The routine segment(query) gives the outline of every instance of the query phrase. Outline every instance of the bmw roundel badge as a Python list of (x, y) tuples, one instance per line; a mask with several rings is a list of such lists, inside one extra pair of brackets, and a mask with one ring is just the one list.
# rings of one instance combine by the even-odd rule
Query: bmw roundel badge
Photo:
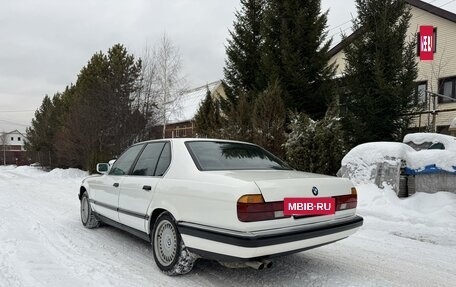
[(319, 192), (317, 187), (313, 186), (315, 187), (312, 187), (312, 193), (316, 196), (317, 196)]

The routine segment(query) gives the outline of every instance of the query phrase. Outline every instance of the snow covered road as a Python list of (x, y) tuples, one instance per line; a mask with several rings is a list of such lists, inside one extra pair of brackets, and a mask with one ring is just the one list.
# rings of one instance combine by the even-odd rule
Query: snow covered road
[(229, 269), (211, 261), (201, 260), (189, 275), (177, 277), (169, 277), (161, 273), (155, 265), (149, 244), (129, 234), (107, 226), (92, 230), (85, 229), (80, 222), (77, 194), (80, 179), (84, 174), (77, 170), (55, 170), (48, 173), (29, 167), (0, 167), (0, 286), (207, 286), (453, 286), (456, 281), (456, 194), (420, 194), (401, 202), (387, 190), (381, 191), (370, 185), (359, 186), (360, 202), (359, 213), (366, 219), (363, 228), (354, 236), (331, 245), (274, 260), (274, 268), (258, 271), (251, 269)]

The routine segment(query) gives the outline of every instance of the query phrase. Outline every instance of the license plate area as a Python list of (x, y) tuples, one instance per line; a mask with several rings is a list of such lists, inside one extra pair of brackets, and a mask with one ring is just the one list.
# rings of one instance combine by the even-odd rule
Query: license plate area
[(329, 197), (321, 197), (315, 198), (284, 198), (284, 207), (283, 211), (285, 216), (294, 216), (295, 218), (312, 216), (323, 215), (331, 215), (335, 214), (335, 198)]

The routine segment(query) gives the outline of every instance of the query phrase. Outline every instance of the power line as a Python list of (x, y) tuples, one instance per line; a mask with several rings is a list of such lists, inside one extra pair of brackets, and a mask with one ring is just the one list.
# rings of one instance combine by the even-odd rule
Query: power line
[[(438, 7), (440, 7), (440, 8), (449, 4), (455, 1), (456, 1), (456, 0), (452, 0), (448, 2)], [(431, 1), (430, 3), (432, 3)]]
[(14, 113), (19, 112), (17, 113), (22, 112), (32, 112), (36, 110), (3, 110), (5, 111), (0, 111), (0, 113)]
[(351, 22), (353, 20), (349, 20), (339, 25), (328, 30), (328, 32), (336, 29), (346, 24)]
[(9, 120), (4, 120), (0, 119), (1, 122), (9, 123), (10, 124), (22, 126), (27, 127), (30, 126), (25, 124), (15, 122), (7, 121)]
[[(337, 32), (329, 36), (329, 38), (331, 38), (337, 35), (339, 35), (346, 31), (347, 30), (351, 28), (351, 26), (344, 29), (339, 32)], [(347, 23), (352, 21), (353, 20), (349, 20), (335, 27), (328, 30), (329, 31), (330, 31), (342, 26)], [(456, 0), (449, 0), (451, 1), (436, 7), (440, 8), (456, 1)], [(421, 17), (426, 13), (421, 13), (423, 14), (421, 14), (414, 18), (416, 19)], [(425, 2), (429, 4), (430, 4), (438, 0), (431, 0), (433, 1)]]

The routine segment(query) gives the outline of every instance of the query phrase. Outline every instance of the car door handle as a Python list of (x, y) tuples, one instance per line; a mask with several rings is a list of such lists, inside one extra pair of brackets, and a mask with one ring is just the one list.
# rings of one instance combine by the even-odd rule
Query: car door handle
[(151, 190), (151, 186), (147, 185), (145, 185), (141, 188), (146, 191), (150, 191)]
[(119, 183), (114, 183), (113, 186), (115, 187), (119, 187)]

